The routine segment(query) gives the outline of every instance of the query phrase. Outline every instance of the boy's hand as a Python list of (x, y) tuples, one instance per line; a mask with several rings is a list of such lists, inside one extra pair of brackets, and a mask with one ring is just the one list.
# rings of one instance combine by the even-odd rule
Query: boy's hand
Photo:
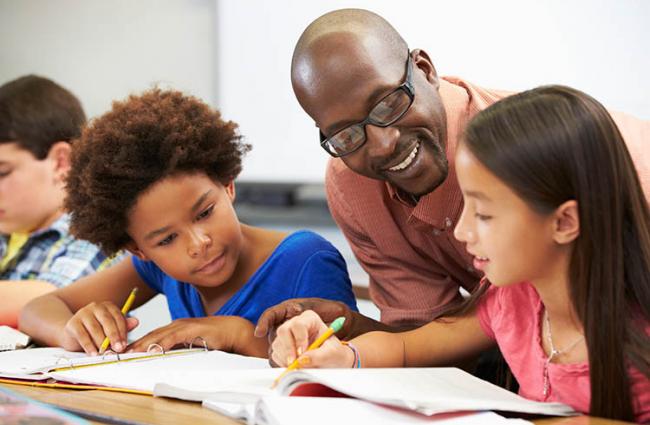
[(127, 346), (127, 333), (139, 325), (137, 318), (125, 318), (118, 307), (110, 302), (93, 302), (77, 311), (66, 323), (61, 338), (61, 346), (68, 351), (78, 351), (82, 350), (91, 355), (97, 355), (104, 340), (107, 336), (110, 341), (110, 349), (115, 352), (123, 352)]
[(194, 348), (203, 348), (203, 339), (209, 349), (216, 349), (250, 356), (267, 357), (268, 343), (264, 340), (253, 337), (253, 324), (246, 319), (236, 316), (212, 316), (210, 317), (177, 319), (170, 324), (153, 331), (133, 343), (128, 347), (129, 351), (147, 351), (152, 344), (156, 344), (166, 351), (179, 346), (188, 347), (191, 343)]
[(298, 357), (301, 367), (326, 368), (354, 367), (354, 353), (350, 348), (342, 344), (338, 338), (334, 335), (327, 339), (319, 348), (306, 352), (309, 345), (329, 328), (314, 311), (309, 310), (287, 321), (277, 329), (277, 333), (271, 347), (273, 361), (279, 365), (285, 367), (289, 365)]

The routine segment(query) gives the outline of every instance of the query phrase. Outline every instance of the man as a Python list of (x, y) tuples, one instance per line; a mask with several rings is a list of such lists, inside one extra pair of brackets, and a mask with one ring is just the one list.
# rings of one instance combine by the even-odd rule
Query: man
[[(477, 285), (480, 275), (472, 266), (473, 260), (451, 233), (462, 211), (462, 198), (454, 172), (453, 161), (456, 147), (466, 124), (477, 112), (506, 96), (507, 92), (482, 89), (458, 78), (440, 78), (426, 52), (419, 49), (409, 50), (406, 43), (391, 25), (376, 14), (363, 10), (346, 9), (332, 12), (320, 17), (307, 27), (296, 45), (291, 68), (294, 92), (303, 109), (313, 118), (321, 133), (321, 146), (334, 158), (328, 163), (326, 187), (331, 213), (348, 240), (356, 257), (370, 276), (369, 289), (372, 300), (381, 311), (381, 323), (347, 310), (340, 304), (324, 300), (308, 299), (288, 301), (268, 310), (258, 321), (257, 335), (262, 336), (275, 326), (306, 309), (313, 309), (327, 322), (342, 314), (348, 319), (340, 336), (347, 338), (373, 330), (397, 331), (415, 327), (430, 321), (461, 300), (460, 287), (470, 291)], [(635, 135), (621, 128), (632, 153), (643, 153), (641, 140), (648, 138), (650, 125), (628, 116), (621, 116), (617, 121), (634, 127)], [(643, 182), (649, 170), (637, 164)]]

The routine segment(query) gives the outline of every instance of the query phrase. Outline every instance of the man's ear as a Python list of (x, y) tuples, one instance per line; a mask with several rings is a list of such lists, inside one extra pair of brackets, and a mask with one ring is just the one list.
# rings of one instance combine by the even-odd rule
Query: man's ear
[(421, 49), (414, 49), (411, 53), (413, 59), (414, 69), (416, 68), (421, 70), (424, 72), (426, 79), (438, 89), (439, 87), (439, 81), (437, 73), (435, 68), (427, 53)]
[(71, 147), (70, 143), (64, 141), (60, 141), (53, 144), (48, 151), (47, 159), (51, 160), (54, 165), (54, 174), (57, 182), (63, 181), (69, 170), (71, 165), (70, 159), (71, 153)]
[(125, 248), (126, 250), (139, 259), (143, 261), (147, 261), (149, 260), (147, 256), (142, 251), (134, 241), (130, 241), (126, 244)]
[(230, 182), (225, 185), (224, 186), (225, 189), (228, 196), (232, 203), (234, 203), (236, 196), (236, 192), (235, 187), (234, 180), (231, 180)]
[(580, 224), (578, 204), (576, 200), (569, 200), (560, 205), (556, 210), (554, 214), (554, 230), (553, 237), (556, 243), (561, 244), (568, 244), (574, 241), (580, 234)]

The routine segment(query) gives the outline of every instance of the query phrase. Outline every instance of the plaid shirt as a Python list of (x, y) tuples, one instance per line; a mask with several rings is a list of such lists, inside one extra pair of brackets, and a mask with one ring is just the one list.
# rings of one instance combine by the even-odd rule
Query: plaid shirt
[[(58, 287), (63, 287), (82, 277), (115, 263), (122, 258), (122, 254), (106, 257), (97, 246), (87, 241), (76, 239), (69, 233), (69, 216), (65, 213), (48, 228), (32, 233), (27, 241), (18, 254), (0, 273), (0, 280), (38, 280), (50, 282)], [(7, 250), (8, 240), (8, 235), (0, 235), (0, 259), (4, 256)]]

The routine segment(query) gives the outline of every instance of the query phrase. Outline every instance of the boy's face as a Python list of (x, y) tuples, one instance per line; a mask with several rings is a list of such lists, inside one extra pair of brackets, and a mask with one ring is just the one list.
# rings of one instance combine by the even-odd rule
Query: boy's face
[(138, 197), (135, 205), (129, 216), (128, 233), (133, 241), (133, 246), (128, 248), (139, 258), (152, 261), (166, 273), (179, 281), (185, 282), (201, 287), (218, 287), (228, 282), (239, 265), (243, 239), (239, 222), (232, 204), (234, 197), (234, 187), (232, 183), (226, 186), (214, 181), (204, 174), (181, 174), (168, 177), (158, 182)]
[(9, 234), (14, 232), (29, 233), (48, 226), (60, 216), (64, 194), (63, 190), (64, 186), (63, 178), (68, 168), (69, 145), (63, 141), (54, 145), (45, 159), (41, 160), (36, 159), (31, 152), (22, 148), (17, 142), (0, 143), (0, 233)]

